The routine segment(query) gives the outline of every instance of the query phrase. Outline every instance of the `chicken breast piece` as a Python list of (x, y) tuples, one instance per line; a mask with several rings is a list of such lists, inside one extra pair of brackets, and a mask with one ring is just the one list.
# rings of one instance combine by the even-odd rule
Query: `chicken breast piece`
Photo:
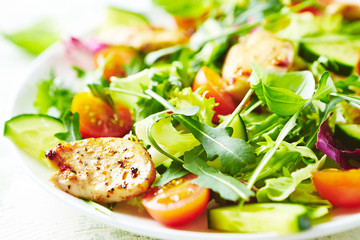
[(338, 13), (342, 15), (345, 19), (354, 20), (359, 20), (360, 18), (360, 2), (357, 0), (318, 0), (319, 3), (325, 6), (326, 6), (326, 12), (330, 14), (336, 14)]
[(140, 144), (127, 139), (117, 138), (90, 138), (74, 142), (56, 145), (56, 147), (46, 152), (46, 156), (52, 165), (59, 169), (51, 176), (51, 181), (60, 189), (77, 197), (103, 203), (119, 202), (139, 195), (147, 191), (154, 182), (156, 174), (155, 168), (148, 152)]
[(294, 47), (290, 42), (276, 38), (273, 33), (263, 30), (257, 30), (243, 38), (241, 38), (239, 43), (231, 47), (226, 57), (223, 67), (222, 76), (225, 81), (225, 90), (231, 93), (234, 99), (239, 102), (243, 98), (250, 87), (248, 80), (252, 71), (250, 63), (254, 62), (269, 71), (276, 72), (287, 72), (294, 65)]
[(156, 28), (149, 26), (119, 26), (103, 31), (98, 37), (101, 42), (112, 45), (123, 45), (130, 46), (143, 51), (148, 52), (172, 46), (178, 44), (184, 43), (188, 41), (188, 37), (185, 31), (180, 30), (176, 29), (170, 29)]

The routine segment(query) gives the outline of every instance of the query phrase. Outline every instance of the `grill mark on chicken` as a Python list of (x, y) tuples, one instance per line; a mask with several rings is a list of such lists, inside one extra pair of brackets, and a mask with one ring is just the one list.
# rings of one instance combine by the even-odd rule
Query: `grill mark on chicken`
[(156, 172), (150, 156), (147, 152), (140, 144), (127, 139), (115, 138), (90, 138), (74, 142), (58, 145), (54, 148), (46, 152), (46, 156), (52, 165), (59, 170), (52, 175), (51, 180), (58, 188), (75, 196), (103, 203), (108, 203), (122, 201), (140, 195), (150, 188), (155, 179)]

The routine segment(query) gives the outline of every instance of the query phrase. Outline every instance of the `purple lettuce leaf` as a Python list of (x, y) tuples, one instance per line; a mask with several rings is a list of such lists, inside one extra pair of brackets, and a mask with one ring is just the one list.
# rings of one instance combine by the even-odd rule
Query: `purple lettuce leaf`
[(95, 68), (93, 59), (95, 54), (99, 51), (107, 47), (107, 45), (97, 41), (94, 39), (90, 39), (85, 42), (84, 42), (79, 39), (74, 37), (70, 37), (70, 38), (63, 41), (63, 45), (67, 56), (73, 64), (83, 69), (84, 70), (92, 70)]
[(329, 118), (327, 118), (320, 127), (318, 135), (318, 139), (316, 145), (317, 148), (325, 154), (336, 162), (341, 168), (346, 169), (358, 168), (354, 166), (349, 162), (350, 159), (355, 161), (360, 162), (360, 149), (358, 148), (353, 151), (349, 151), (344, 149), (342, 145), (337, 142), (331, 129), (329, 126), (328, 121)]

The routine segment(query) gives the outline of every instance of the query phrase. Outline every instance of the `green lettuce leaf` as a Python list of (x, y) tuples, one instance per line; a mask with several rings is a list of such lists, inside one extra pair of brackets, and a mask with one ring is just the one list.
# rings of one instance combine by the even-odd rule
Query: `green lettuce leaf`
[(168, 97), (172, 98), (168, 101), (178, 109), (185, 109), (190, 108), (194, 106), (198, 106), (199, 107), (199, 111), (197, 115), (199, 121), (208, 125), (211, 126), (213, 125), (212, 120), (214, 114), (214, 110), (213, 109), (216, 104), (214, 99), (212, 98), (208, 99), (198, 93), (200, 92), (198, 91), (193, 92), (191, 88), (184, 88), (183, 90), (175, 89), (173, 93)]
[(119, 89), (131, 91), (139, 94), (143, 93), (143, 89), (148, 87), (150, 83), (150, 74), (149, 69), (145, 69), (138, 73), (122, 78), (112, 77), (109, 91), (112, 91), (112, 96), (116, 102), (118, 102), (122, 104), (130, 109), (135, 109), (139, 100), (139, 96), (135, 96), (135, 95), (118, 92), (115, 90)]
[(195, 18), (199, 17), (204, 14), (207, 10), (209, 10), (214, 3), (216, 3), (216, 0), (200, 0), (202, 1), (186, 0), (177, 1), (169, 0), (152, 0), (153, 3), (160, 6), (166, 10), (169, 13), (176, 16), (187, 17), (191, 17)]
[(271, 111), (279, 115), (285, 116), (292, 115), (298, 111), (313, 95), (315, 90), (315, 80), (311, 72), (307, 71), (284, 73), (274, 73), (266, 71), (256, 64), (252, 64), (253, 71), (250, 78), (251, 87), (262, 102), (268, 106)]
[(39, 54), (51, 45), (60, 39), (60, 32), (58, 26), (52, 21), (48, 19), (38, 22), (26, 29), (21, 30), (17, 32), (11, 33), (4, 33), (4, 37), (23, 49), (30, 53), (35, 55)]
[[(35, 100), (34, 105), (40, 114), (48, 114), (50, 109), (54, 108), (58, 110), (58, 114), (55, 116), (62, 118), (67, 111), (71, 108), (71, 104), (74, 94), (73, 92), (63, 87), (61, 82), (55, 80), (55, 79), (52, 75), (49, 80), (43, 81), (37, 84), (38, 89)], [(56, 115), (53, 112), (52, 115)]]
[(276, 178), (268, 179), (265, 181), (266, 185), (257, 192), (257, 198), (259, 202), (266, 201), (269, 199), (273, 201), (282, 201), (289, 197), (290, 194), (294, 192), (296, 188), (302, 181), (311, 177), (311, 173), (321, 167), (327, 157), (323, 157), (322, 159), (318, 161), (314, 164), (310, 164), (303, 168), (295, 171), (291, 173), (291, 176), (287, 176)]

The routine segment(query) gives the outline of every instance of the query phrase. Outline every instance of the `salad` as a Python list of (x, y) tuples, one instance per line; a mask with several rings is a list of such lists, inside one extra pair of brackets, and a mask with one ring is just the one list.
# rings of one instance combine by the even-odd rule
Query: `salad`
[(34, 105), (39, 113), (25, 113), (14, 117), (5, 123), (4, 135), (31, 156), (55, 171), (51, 180), (57, 188), (93, 204), (113, 210), (116, 203), (121, 201), (147, 212), (152, 218), (169, 227), (176, 227), (189, 224), (207, 210), (208, 228), (216, 231), (288, 234), (305, 230), (325, 218), (333, 209), (360, 207), (360, 49), (360, 5), (353, 3), (320, 0), (292, 1), (269, 0), (239, 1), (226, 0), (186, 1), (153, 0), (153, 3), (167, 11), (175, 21), (177, 27), (170, 29), (153, 26), (144, 15), (112, 7), (107, 8), (107, 22), (91, 36), (86, 38), (71, 37), (61, 42), (74, 75), (69, 84), (49, 68), (49, 79), (39, 81)]

